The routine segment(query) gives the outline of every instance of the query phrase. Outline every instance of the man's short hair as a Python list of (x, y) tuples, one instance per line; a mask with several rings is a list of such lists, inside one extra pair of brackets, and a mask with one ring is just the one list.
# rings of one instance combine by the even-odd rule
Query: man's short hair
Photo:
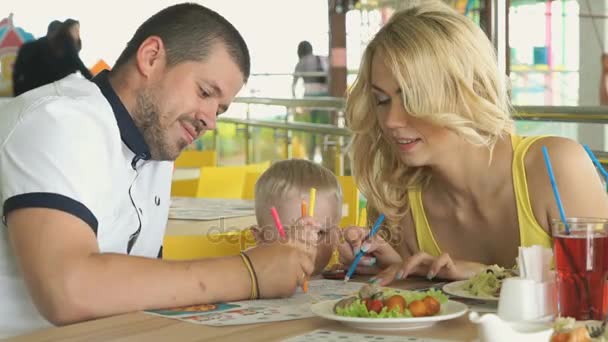
[(142, 43), (151, 36), (157, 36), (162, 39), (166, 52), (168, 67), (186, 61), (202, 61), (209, 55), (215, 44), (222, 43), (234, 61), (239, 67), (246, 82), (250, 73), (250, 58), (248, 48), (244, 40), (236, 28), (222, 16), (216, 12), (203, 6), (192, 3), (182, 3), (165, 8), (148, 19), (139, 27), (115, 63), (114, 69), (118, 69), (136, 55), (137, 51)]

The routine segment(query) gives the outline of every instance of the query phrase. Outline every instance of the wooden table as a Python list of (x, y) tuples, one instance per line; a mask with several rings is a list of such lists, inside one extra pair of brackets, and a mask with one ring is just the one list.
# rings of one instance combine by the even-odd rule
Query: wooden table
[[(398, 332), (376, 332), (352, 329), (335, 322), (318, 318), (313, 318), (281, 322), (223, 327), (213, 327), (183, 322), (177, 320), (154, 316), (138, 312), (57, 328), (50, 328), (14, 338), (8, 341), (137, 341), (237, 341), (258, 342), (279, 341), (318, 329), (325, 329), (384, 335), (410, 336), (436, 338), (457, 341), (470, 341), (476, 338), (477, 334), (476, 326), (468, 321), (467, 314), (457, 319), (441, 322), (428, 328)], [(396, 283), (394, 287), (406, 289), (419, 288), (430, 285), (426, 280), (412, 279)]]

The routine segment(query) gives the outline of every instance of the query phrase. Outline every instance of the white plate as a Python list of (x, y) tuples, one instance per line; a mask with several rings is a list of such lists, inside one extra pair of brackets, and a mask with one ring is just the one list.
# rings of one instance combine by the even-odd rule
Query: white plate
[(474, 295), (463, 289), (464, 286), (467, 281), (465, 280), (458, 281), (452, 282), (447, 284), (442, 287), (442, 291), (450, 295), (459, 297), (464, 298), (480, 300), (489, 301), (498, 301), (499, 299), (498, 297), (490, 296), (478, 296)]
[(334, 320), (351, 327), (359, 329), (374, 330), (405, 330), (422, 328), (431, 326), (437, 322), (451, 319), (459, 317), (463, 315), (467, 312), (468, 308), (465, 304), (449, 300), (446, 304), (442, 304), (442, 308), (440, 314), (434, 316), (424, 317), (398, 318), (373, 318), (351, 317), (337, 315), (333, 311), (334, 306), (340, 299), (320, 302), (312, 305), (311, 309), (313, 313), (325, 319)]

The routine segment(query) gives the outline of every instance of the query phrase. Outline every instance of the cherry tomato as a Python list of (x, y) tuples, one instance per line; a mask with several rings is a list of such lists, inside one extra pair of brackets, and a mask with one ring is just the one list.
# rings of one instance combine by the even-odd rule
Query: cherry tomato
[(373, 311), (377, 313), (379, 313), (382, 311), (383, 305), (382, 301), (380, 300), (368, 300), (366, 304), (366, 306), (369, 312)]

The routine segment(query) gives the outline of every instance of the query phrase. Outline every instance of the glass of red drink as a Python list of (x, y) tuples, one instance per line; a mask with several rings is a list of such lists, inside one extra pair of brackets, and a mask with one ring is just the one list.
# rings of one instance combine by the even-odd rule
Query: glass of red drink
[[(604, 305), (606, 294), (605, 288), (608, 272), (608, 219), (588, 218), (567, 218), (565, 223), (560, 220), (554, 220), (552, 223), (555, 263), (557, 279), (557, 298), (558, 314), (563, 317), (572, 317), (578, 320), (603, 320), (606, 313), (606, 305)], [(569, 229), (569, 234), (566, 229), (567, 225)]]

